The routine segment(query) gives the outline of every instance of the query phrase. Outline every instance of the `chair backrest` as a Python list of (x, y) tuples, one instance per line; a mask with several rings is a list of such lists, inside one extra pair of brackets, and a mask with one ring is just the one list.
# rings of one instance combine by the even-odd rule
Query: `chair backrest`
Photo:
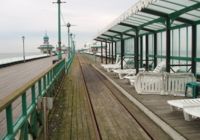
[(164, 80), (163, 73), (159, 73), (147, 72), (141, 72), (137, 74), (135, 82), (135, 87), (136, 91), (140, 94), (160, 94), (160, 92), (164, 90), (164, 82), (163, 84)]
[(159, 63), (153, 71), (154, 73), (158, 73), (162, 72), (166, 70), (166, 63), (167, 62), (163, 61)]
[(184, 96), (186, 85), (189, 81), (190, 82), (196, 81), (196, 79), (192, 73), (164, 73), (142, 72), (144, 73), (139, 73), (136, 78), (135, 84), (135, 88), (138, 93), (141, 94), (162, 94), (178, 96)]
[(116, 64), (121, 60), (119, 55), (116, 55), (116, 61), (115, 62)]
[(166, 92), (168, 92), (168, 94), (178, 96), (178, 95), (182, 95), (184, 96), (186, 85), (189, 81), (190, 82), (196, 81), (196, 79), (194, 75), (195, 74), (189, 73), (166, 73), (166, 77), (165, 88)]

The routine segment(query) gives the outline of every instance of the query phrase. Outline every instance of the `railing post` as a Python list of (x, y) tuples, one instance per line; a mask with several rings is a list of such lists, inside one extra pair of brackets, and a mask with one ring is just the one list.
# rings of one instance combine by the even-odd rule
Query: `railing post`
[(38, 91), (40, 97), (42, 93), (42, 87), (41, 78), (38, 82)]
[(12, 111), (12, 105), (10, 104), (6, 109), (6, 113), (7, 127), (7, 131), (8, 135), (12, 135), (13, 133), (13, 124)]
[[(23, 117), (27, 117), (27, 109), (26, 96), (26, 91), (22, 96), (22, 115)], [(28, 140), (28, 128), (27, 121), (24, 122), (26, 123), (24, 123), (22, 131), (24, 140)]]

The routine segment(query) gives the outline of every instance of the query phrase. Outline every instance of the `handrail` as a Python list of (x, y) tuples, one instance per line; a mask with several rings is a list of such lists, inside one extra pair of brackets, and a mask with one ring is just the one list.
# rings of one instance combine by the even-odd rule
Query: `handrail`
[[(43, 121), (41, 117), (42, 117), (43, 112), (37, 108), (37, 103), (39, 100), (39, 95), (40, 97), (49, 96), (53, 96), (48, 93), (53, 93), (53, 88), (58, 87), (59, 84), (56, 82), (60, 82), (65, 72), (67, 72), (73, 60), (74, 55), (73, 51), (72, 54), (70, 58), (66, 61), (64, 57), (62, 60), (61, 60), (54, 64), (45, 71), (40, 74), (31, 80), (21, 87), (17, 89), (9, 95), (1, 100), (0, 103), (0, 112), (1, 114), (4, 110), (5, 116), (6, 117), (1, 118), (6, 124), (5, 128), (4, 129), (8, 131), (6, 132), (0, 132), (0, 140), (2, 136), (4, 138), (2, 139), (11, 140), (16, 138), (14, 137), (18, 137), (18, 134), (24, 138), (22, 139), (28, 139), (28, 135), (30, 135), (31, 134), (33, 138), (37, 138), (43, 126)], [(21, 98), (20, 105), (16, 106), (21, 108), (20, 112), (21, 114), (17, 118), (13, 118), (15, 114), (13, 114), (13, 104), (19, 99), (17, 98)], [(27, 95), (31, 95), (32, 96), (30, 100), (31, 104), (30, 105), (26, 104), (28, 103), (27, 99)], [(15, 122), (12, 120), (17, 119)], [(41, 123), (42, 124), (38, 126), (38, 122), (39, 124)], [(36, 92), (38, 93), (36, 97)]]
[(17, 89), (9, 95), (2, 99), (0, 103), (0, 112), (4, 110), (7, 106), (20, 96), (25, 92), (23, 91), (25, 91), (30, 88), (39, 80), (45, 75), (52, 69), (58, 65), (59, 64), (61, 64), (59, 63), (63, 61), (66, 59), (63, 59), (61, 60), (55, 64), (54, 64), (50, 67), (44, 72), (43, 72), (39, 75), (31, 80), (21, 87)]

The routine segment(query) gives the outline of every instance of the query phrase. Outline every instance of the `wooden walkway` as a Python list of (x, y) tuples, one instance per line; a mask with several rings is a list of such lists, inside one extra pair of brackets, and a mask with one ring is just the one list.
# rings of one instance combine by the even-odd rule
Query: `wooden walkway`
[[(136, 107), (130, 102), (110, 83), (99, 73), (89, 64), (92, 62), (85, 57), (79, 55), (80, 65), (77, 57), (76, 57), (71, 68), (69, 75), (65, 77), (65, 81), (64, 86), (61, 92), (56, 99), (55, 104), (55, 108), (50, 115), (49, 122), (49, 138), (53, 140), (61, 139), (70, 140), (78, 139), (89, 140), (101, 139), (106, 140), (145, 140), (152, 139), (163, 140), (172, 139), (167, 135), (157, 126), (150, 120)], [(142, 124), (138, 123), (138, 118), (141, 118)], [(137, 114), (135, 118), (134, 114)]]
[(24, 63), (18, 64), (0, 69), (0, 100), (17, 89), (24, 85), (35, 77), (49, 68), (52, 64), (52, 60), (57, 58), (55, 57), (47, 57), (49, 58), (45, 58), (32, 61)]

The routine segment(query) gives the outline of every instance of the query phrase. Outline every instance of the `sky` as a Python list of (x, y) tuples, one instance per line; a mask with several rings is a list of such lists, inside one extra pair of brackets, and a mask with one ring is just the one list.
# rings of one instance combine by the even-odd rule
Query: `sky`
[[(6, 0), (2, 1), (1, 0), (0, 9), (0, 53), (16, 53), (22, 51), (22, 36), (25, 36), (25, 48), (26, 52), (38, 52), (40, 51), (36, 48), (43, 43), (43, 37), (46, 31), (50, 39), (50, 44), (57, 46), (57, 4), (53, 4), (54, 0)], [(77, 26), (71, 26), (71, 32), (75, 34), (76, 48), (81, 48), (87, 43), (91, 42), (97, 33), (105, 28), (109, 24), (118, 17), (135, 3), (138, 1), (136, 0), (66, 0), (61, 6), (61, 10), (64, 20), (61, 25), (64, 25), (64, 21)], [(67, 44), (67, 27), (62, 26), (62, 44)]]

